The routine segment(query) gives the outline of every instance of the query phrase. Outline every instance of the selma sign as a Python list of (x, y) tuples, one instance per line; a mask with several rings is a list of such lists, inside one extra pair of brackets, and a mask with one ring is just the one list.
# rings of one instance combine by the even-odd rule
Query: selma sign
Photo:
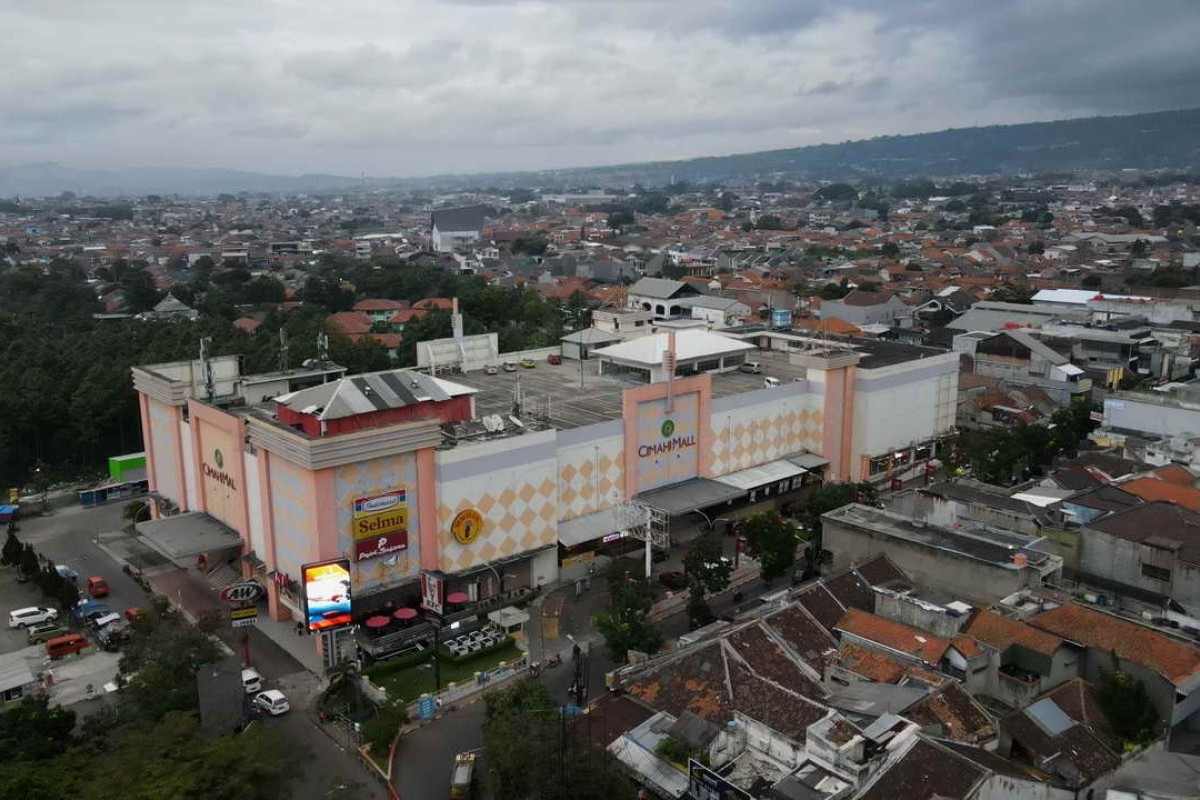
[(669, 419), (661, 425), (662, 441), (651, 444), (638, 446), (638, 457), (645, 458), (696, 446), (696, 435), (674, 436), (676, 428), (674, 421)]

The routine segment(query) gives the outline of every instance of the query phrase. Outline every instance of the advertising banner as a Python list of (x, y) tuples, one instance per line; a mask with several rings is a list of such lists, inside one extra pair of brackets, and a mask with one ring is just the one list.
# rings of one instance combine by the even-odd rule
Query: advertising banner
[(345, 558), (329, 561), (302, 565), (302, 584), (307, 626), (310, 631), (324, 631), (350, 624), (351, 620), (351, 584), (349, 563)]
[(405, 489), (398, 489), (387, 492), (356, 498), (353, 505), (352, 535), (356, 562), (390, 554), (406, 549), (408, 545), (408, 511)]
[(407, 549), (408, 545), (407, 532), (402, 532), (397, 534), (378, 536), (362, 539), (356, 539), (354, 543), (354, 553), (356, 562), (391, 554)]
[(421, 584), (422, 594), (421, 607), (434, 613), (443, 614), (443, 604), (444, 582), (442, 578), (431, 573), (422, 571), (421, 576)]

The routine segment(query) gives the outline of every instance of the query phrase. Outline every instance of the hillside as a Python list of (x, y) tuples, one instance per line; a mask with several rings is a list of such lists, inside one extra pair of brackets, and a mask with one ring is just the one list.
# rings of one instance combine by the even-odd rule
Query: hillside
[(957, 129), (914, 135), (880, 137), (868, 140), (686, 160), (540, 172), (531, 175), (463, 176), (455, 180), (537, 183), (595, 183), (604, 185), (663, 184), (671, 180), (718, 181), (733, 178), (774, 176), (817, 179), (894, 178), (917, 175), (1006, 174), (1061, 172), (1077, 170), (1168, 169), (1186, 170), (1200, 166), (1200, 108), (1114, 117), (1101, 117), (1028, 124)]
[(133, 168), (109, 170), (71, 168), (55, 164), (35, 164), (0, 168), (0, 197), (56, 195), (67, 190), (93, 196), (134, 196), (148, 193), (206, 195), (238, 191), (284, 193), (333, 191), (355, 188), (499, 187), (530, 186), (558, 187), (586, 185), (615, 186), (666, 184), (670, 181), (717, 181), (753, 177), (780, 177), (818, 179), (890, 179), (915, 175), (1008, 174), (1062, 172), (1078, 170), (1167, 169), (1187, 170), (1200, 168), (1200, 108), (1113, 117), (1101, 117), (1015, 125), (968, 128), (796, 148), (684, 160), (540, 171), (437, 176), (409, 179), (354, 178), (331, 175), (288, 176), (219, 169)]

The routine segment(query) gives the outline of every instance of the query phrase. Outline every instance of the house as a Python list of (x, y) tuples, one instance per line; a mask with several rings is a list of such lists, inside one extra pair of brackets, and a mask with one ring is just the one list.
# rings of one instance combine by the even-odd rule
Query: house
[(152, 310), (144, 312), (138, 315), (138, 319), (149, 320), (194, 321), (200, 317), (200, 313), (170, 294), (168, 294), (154, 306)]
[(1078, 653), (1060, 638), (1018, 620), (1009, 618), (985, 609), (977, 609), (962, 630), (963, 634), (986, 646), (993, 653), (982, 685), (977, 685), (970, 675), (964, 676), (973, 692), (989, 696), (1010, 707), (1022, 708), (1047, 691), (1077, 677), (1081, 671)]
[(706, 295), (686, 298), (679, 301), (679, 307), (690, 313), (691, 318), (705, 321), (710, 326), (716, 328), (725, 328), (734, 326), (750, 316), (752, 308), (736, 299)]
[[(1200, 615), (1200, 513), (1165, 499), (1157, 499), (1089, 521), (1083, 531), (1079, 571), (1080, 579), (1149, 605), (1153, 609), (1161, 608), (1169, 600), (1183, 607), (1189, 614)], [(1121, 484), (1120, 489), (1136, 494), (1139, 487), (1144, 491), (1149, 486), (1162, 487), (1164, 497), (1174, 493), (1190, 502), (1197, 490), (1147, 478)]]
[(370, 317), (374, 323), (387, 323), (396, 312), (409, 309), (409, 302), (379, 298), (369, 298), (358, 301), (352, 308), (353, 311), (365, 313)]
[(951, 593), (968, 601), (994, 602), (1023, 588), (1039, 586), (1048, 578), (1057, 578), (1062, 568), (1062, 556), (1049, 552), (1052, 548), (1042, 539), (1010, 531), (963, 522), (950, 527), (859, 504), (851, 504), (823, 515), (823, 543), (832, 555), (834, 564), (855, 563), (882, 552), (901, 570), (918, 583)]
[(469, 248), (481, 239), (481, 234), (489, 209), (485, 206), (476, 205), (464, 207), (434, 210), (431, 215), (432, 239), (433, 249), (439, 253), (449, 253), (459, 249)]
[(1033, 615), (1028, 621), (1031, 625), (1061, 638), (1079, 648), (1083, 659), (1081, 677), (1095, 682), (1103, 670), (1112, 670), (1114, 656), (1120, 668), (1134, 678), (1142, 681), (1161, 719), (1170, 727), (1200, 719), (1200, 651), (1194, 646), (1155, 630), (1092, 608), (1069, 603)]
[(839, 300), (826, 300), (822, 302), (820, 312), (822, 318), (837, 318), (861, 328), (867, 325), (881, 325), (889, 327), (911, 327), (913, 322), (913, 309), (895, 295), (887, 292), (867, 291), (855, 289)]
[(856, 609), (849, 609), (834, 628), (841, 636), (842, 640), (882, 651), (890, 655), (922, 664), (937, 669), (951, 644), (948, 640), (931, 635), (906, 625)]
[(629, 287), (626, 296), (626, 308), (633, 310), (649, 311), (653, 313), (655, 320), (674, 319), (690, 315), (679, 301), (689, 298), (699, 297), (703, 294), (694, 284), (659, 278), (642, 278)]
[(1054, 776), (1068, 788), (1081, 793), (1120, 767), (1121, 759), (1110, 744), (1107, 720), (1091, 687), (1086, 681), (1076, 678), (1047, 694), (1027, 707), (1004, 716), (999, 722), (1000, 732), (997, 754)]
[(1074, 398), (1089, 396), (1093, 384), (1083, 369), (1071, 363), (1068, 358), (1025, 330), (1001, 330), (989, 336), (972, 333), (954, 336), (954, 350), (971, 355), (975, 374), (1002, 379), (1011, 386), (1033, 386), (1045, 392), (1060, 406), (1069, 404)]
[(20, 653), (7, 653), (0, 656), (0, 710), (4, 710), (10, 706), (19, 703), (22, 699), (33, 695), (38, 684), (28, 665)]

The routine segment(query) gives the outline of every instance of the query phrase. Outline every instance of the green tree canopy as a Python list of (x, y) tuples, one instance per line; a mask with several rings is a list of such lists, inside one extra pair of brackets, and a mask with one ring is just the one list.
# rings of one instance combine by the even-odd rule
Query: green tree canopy
[(488, 762), (488, 786), (493, 797), (533, 800), (603, 800), (633, 796), (634, 789), (619, 767), (603, 749), (592, 746), (565, 720), (546, 687), (535, 680), (522, 680), (508, 688), (485, 694), (484, 740)]
[(788, 573), (795, 563), (796, 551), (799, 541), (795, 527), (776, 513), (759, 513), (746, 518), (742, 524), (742, 536), (745, 542), (747, 554), (761, 564), (761, 577), (765, 582), (769, 582)]

